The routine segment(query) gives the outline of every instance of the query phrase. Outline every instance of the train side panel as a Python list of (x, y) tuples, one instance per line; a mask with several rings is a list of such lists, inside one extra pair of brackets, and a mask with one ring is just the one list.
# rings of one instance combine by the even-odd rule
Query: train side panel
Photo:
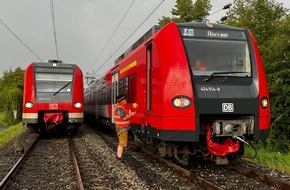
[(261, 105), (263, 100), (267, 99), (268, 104), (270, 103), (268, 90), (265, 72), (261, 56), (255, 39), (250, 30), (247, 29), (248, 32), (253, 46), (255, 58), (256, 58), (256, 64), (258, 72), (258, 80), (254, 82), (256, 82), (258, 86), (259, 94), (259, 103), (260, 103), (258, 116), (259, 116), (258, 120), (259, 124), (257, 129), (256, 136), (257, 139), (264, 139), (267, 135), (267, 130), (269, 130), (270, 126), (270, 106), (265, 107), (264, 109)]
[[(72, 98), (72, 102), (71, 100), (69, 107), (69, 118), (68, 122), (71, 123), (82, 123), (84, 118), (84, 97), (83, 78), (83, 74), (80, 68), (76, 64), (75, 68), (74, 75)], [(81, 107), (77, 107), (73, 105), (77, 103), (81, 103), (82, 104)]]
[[(157, 33), (152, 44), (153, 48), (152, 72), (152, 109), (150, 113), (148, 113), (148, 122), (154, 128), (162, 130), (181, 130), (190, 131), (195, 130), (195, 119), (192, 83), (191, 82), (191, 78), (185, 52), (178, 30), (175, 24), (171, 23), (165, 28)], [(180, 109), (173, 107), (172, 102), (175, 97), (180, 97), (182, 96), (188, 97), (192, 102), (190, 106), (184, 109)], [(174, 117), (175, 122), (171, 122)]]
[(35, 98), (34, 89), (35, 88), (34, 81), (33, 66), (31, 63), (26, 69), (24, 75), (24, 84), (23, 99), (23, 103), (22, 108), (23, 106), (22, 113), (22, 122), (25, 123), (32, 123), (34, 124), (38, 122), (37, 107), (28, 108), (26, 105), (29, 101), (30, 103), (34, 102)]

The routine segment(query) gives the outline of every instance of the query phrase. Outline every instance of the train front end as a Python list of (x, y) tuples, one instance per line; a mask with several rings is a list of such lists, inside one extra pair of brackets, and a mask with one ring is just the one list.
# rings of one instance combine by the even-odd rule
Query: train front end
[(258, 49), (257, 45), (250, 31), (244, 28), (237, 28), (221, 25), (206, 23), (198, 23), (194, 25), (190, 24), (182, 24), (178, 25), (185, 49), (189, 67), (191, 73), (195, 110), (195, 130), (206, 143), (207, 150), (216, 158), (216, 164), (228, 164), (227, 157), (228, 155), (243, 153), (243, 145), (250, 140), (259, 140), (264, 139), (267, 135), (270, 124), (270, 118), (269, 97), (263, 65)]
[(23, 123), (27, 124), (27, 127), (32, 128), (38, 132), (57, 131), (55, 132), (62, 131), (67, 132), (80, 126), (83, 121), (83, 103), (84, 99), (83, 94), (83, 76), (79, 66), (72, 64), (65, 64), (57, 62), (51, 62), (47, 63), (33, 63), (28, 66), (25, 72), (24, 81), (23, 112), (22, 119)]

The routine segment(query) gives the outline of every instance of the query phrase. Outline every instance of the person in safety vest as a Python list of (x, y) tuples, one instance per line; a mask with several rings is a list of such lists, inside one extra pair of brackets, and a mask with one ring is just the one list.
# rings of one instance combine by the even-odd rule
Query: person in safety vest
[(117, 163), (119, 164), (123, 164), (122, 156), (124, 147), (127, 147), (128, 135), (128, 131), (130, 123), (130, 118), (136, 114), (136, 112), (132, 112), (125, 107), (127, 103), (127, 101), (126, 97), (122, 94), (118, 96), (117, 97), (117, 104), (114, 110), (114, 117), (116, 130), (118, 138), (117, 157)]

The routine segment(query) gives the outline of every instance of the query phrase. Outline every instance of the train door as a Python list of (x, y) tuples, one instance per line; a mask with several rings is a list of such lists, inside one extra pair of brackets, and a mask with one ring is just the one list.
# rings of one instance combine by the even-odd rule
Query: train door
[(146, 56), (147, 57), (146, 64), (146, 111), (148, 112), (152, 111), (151, 104), (151, 78), (152, 62), (152, 45), (151, 43), (147, 45)]
[(111, 91), (112, 95), (111, 93), (112, 101), (112, 113), (111, 122), (114, 123), (114, 109), (116, 105), (117, 101), (116, 103), (116, 98), (118, 94), (118, 73), (117, 71), (114, 75), (113, 73), (112, 80), (112, 89)]

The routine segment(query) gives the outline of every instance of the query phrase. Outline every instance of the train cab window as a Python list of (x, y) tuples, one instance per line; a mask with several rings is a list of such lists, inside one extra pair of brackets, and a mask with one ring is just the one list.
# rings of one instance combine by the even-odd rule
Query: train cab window
[(214, 72), (228, 75), (233, 76), (239, 76), (243, 77), (247, 76), (251, 76), (251, 67), (249, 51), (247, 41), (239, 40), (232, 40), (210, 39), (203, 39), (185, 38), (184, 41), (185, 46), (188, 60), (193, 74), (196, 75), (209, 75)]
[(71, 101), (72, 87), (73, 77), (73, 73), (35, 73), (36, 94), (36, 97), (38, 101), (43, 102), (54, 102), (52, 101), (61, 102), (66, 102)]

